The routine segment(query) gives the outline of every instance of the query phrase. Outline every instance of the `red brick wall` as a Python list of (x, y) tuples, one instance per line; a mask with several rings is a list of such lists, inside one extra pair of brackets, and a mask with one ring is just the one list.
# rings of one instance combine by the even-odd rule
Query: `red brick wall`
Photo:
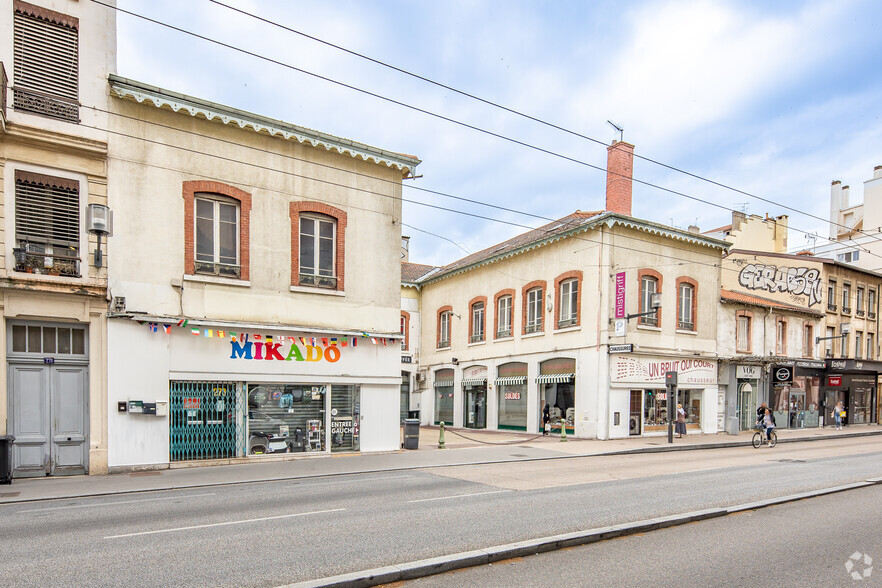
[(291, 285), (299, 286), (299, 218), (301, 212), (311, 212), (325, 215), (336, 219), (336, 254), (335, 259), (336, 291), (344, 291), (345, 261), (345, 231), (347, 223), (347, 214), (342, 210), (322, 202), (306, 201), (290, 202), (289, 209), (289, 215), (291, 219)]
[(225, 196), (239, 201), (240, 211), (239, 242), (240, 279), (248, 281), (250, 277), (250, 213), (252, 205), (252, 196), (248, 193), (224, 183), (213, 181), (196, 180), (183, 182), (184, 214), (184, 251), (185, 273), (191, 275), (195, 274), (195, 193), (211, 193)]

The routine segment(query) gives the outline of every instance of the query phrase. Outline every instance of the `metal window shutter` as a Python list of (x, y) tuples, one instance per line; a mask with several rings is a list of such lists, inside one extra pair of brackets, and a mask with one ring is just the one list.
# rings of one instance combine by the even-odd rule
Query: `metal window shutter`
[(17, 240), (79, 249), (80, 227), (78, 190), (49, 185), (26, 182), (17, 179), (15, 195), (15, 231)]
[(23, 88), (69, 99), (74, 101), (78, 100), (78, 31), (74, 29), (25, 14), (16, 13), (14, 32), (14, 84)]

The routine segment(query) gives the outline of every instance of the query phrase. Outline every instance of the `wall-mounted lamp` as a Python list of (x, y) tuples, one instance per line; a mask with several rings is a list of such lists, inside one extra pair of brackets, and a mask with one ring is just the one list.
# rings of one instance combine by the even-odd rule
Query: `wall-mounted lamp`
[(842, 323), (839, 325), (841, 334), (836, 336), (824, 337), (816, 337), (816, 344), (823, 340), (838, 339), (842, 339), (848, 336), (851, 330), (851, 326), (850, 323)]
[(87, 208), (86, 223), (86, 227), (88, 232), (97, 236), (97, 245), (94, 258), (94, 266), (100, 269), (103, 265), (103, 260), (101, 246), (101, 242), (102, 236), (112, 236), (112, 212), (106, 205), (96, 204), (89, 204)]
[(454, 365), (458, 365), (459, 362), (457, 357), (456, 359), (455, 357), (451, 359), (451, 363)]
[(649, 315), (656, 314), (658, 309), (662, 307), (661, 300), (661, 293), (653, 293), (650, 297), (650, 307), (652, 310), (646, 312), (631, 314), (626, 315), (624, 318), (629, 321), (630, 319)]

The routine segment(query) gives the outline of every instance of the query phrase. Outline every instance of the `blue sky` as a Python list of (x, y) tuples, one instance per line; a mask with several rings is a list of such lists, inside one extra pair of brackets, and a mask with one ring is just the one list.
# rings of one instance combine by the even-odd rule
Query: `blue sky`
[[(792, 2), (702, 1), (385, 1), (222, 0), (246, 11), (609, 144), (618, 135), (606, 121), (616, 121), (639, 155), (706, 177), (768, 201), (727, 190), (638, 159), (635, 163), (634, 178), (706, 201), (695, 200), (636, 183), (632, 215), (684, 228), (695, 223), (704, 231), (730, 223), (732, 208), (755, 214), (790, 215), (790, 249), (808, 244), (803, 230), (828, 235), (828, 218), (831, 180), (852, 186), (852, 201), (861, 200), (864, 182), (882, 162), (882, 1), (850, 0)], [(205, 0), (118, 0), (118, 6), (268, 57), (588, 164), (574, 163), (382, 101), (119, 13), (118, 18), (118, 72), (123, 76), (421, 158), (420, 178), (404, 183), (549, 218), (558, 218), (577, 210), (603, 210), (605, 203), (605, 172), (605, 146), (567, 134), (392, 71), (236, 13)], [(527, 229), (405, 202), (402, 232), (411, 236), (411, 262), (442, 265)], [(404, 188), (404, 198), (532, 227), (545, 221)]]

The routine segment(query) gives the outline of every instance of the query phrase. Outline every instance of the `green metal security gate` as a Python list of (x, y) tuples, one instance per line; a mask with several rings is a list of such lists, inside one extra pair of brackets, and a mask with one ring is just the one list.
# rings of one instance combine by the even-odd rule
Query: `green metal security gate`
[(234, 382), (215, 382), (171, 381), (170, 386), (170, 461), (183, 461), (226, 458), (245, 455), (245, 431), (244, 412), (239, 408), (245, 405), (241, 402), (242, 386)]

